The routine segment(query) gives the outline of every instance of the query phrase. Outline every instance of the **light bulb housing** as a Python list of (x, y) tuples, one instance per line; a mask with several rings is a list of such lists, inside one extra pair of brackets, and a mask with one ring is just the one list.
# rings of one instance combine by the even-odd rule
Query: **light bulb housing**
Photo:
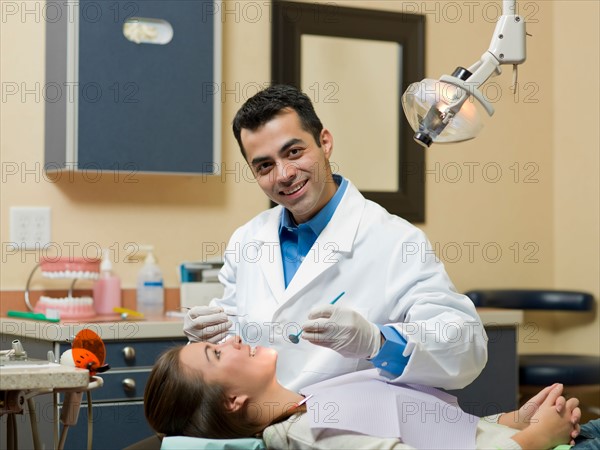
[(446, 82), (430, 79), (426, 79), (420, 82), (411, 84), (402, 97), (402, 106), (409, 123), (415, 132), (414, 139), (418, 144), (427, 148), (433, 143), (445, 143), (465, 141), (476, 137), (483, 127), (481, 107), (476, 99), (463, 89)]
[(501, 74), (500, 64), (512, 64), (514, 69), (513, 85), (517, 82), (517, 66), (526, 60), (526, 27), (524, 18), (516, 14), (516, 0), (503, 0), (503, 15), (499, 18), (489, 48), (476, 63), (468, 68), (458, 67), (451, 75), (443, 75), (439, 80), (427, 79), (410, 85), (402, 97), (402, 106), (409, 123), (415, 132), (414, 139), (417, 143), (427, 148), (433, 143), (459, 142), (475, 138), (483, 127), (481, 107), (492, 117), (495, 109), (478, 88), (493, 76)]

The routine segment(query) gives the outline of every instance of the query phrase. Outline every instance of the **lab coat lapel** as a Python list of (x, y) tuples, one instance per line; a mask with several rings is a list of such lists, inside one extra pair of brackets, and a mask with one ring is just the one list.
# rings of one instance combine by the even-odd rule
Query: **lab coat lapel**
[(344, 253), (351, 253), (358, 228), (365, 204), (365, 199), (350, 182), (345, 194), (328, 224), (318, 237), (316, 241), (294, 276), (284, 294), (284, 302), (293, 297), (320, 275), (334, 266), (344, 257)]
[(260, 249), (257, 262), (276, 302), (280, 304), (283, 300), (285, 285), (278, 229), (279, 229), (280, 219), (283, 207), (277, 207), (272, 209), (268, 219), (264, 225), (255, 233), (254, 238), (256, 242), (260, 245)]

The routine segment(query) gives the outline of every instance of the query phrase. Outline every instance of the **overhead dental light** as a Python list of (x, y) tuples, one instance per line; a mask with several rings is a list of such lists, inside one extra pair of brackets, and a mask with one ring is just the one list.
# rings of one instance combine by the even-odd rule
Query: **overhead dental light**
[(509, 64), (513, 65), (513, 86), (516, 87), (517, 77), (517, 66), (526, 60), (526, 32), (524, 18), (516, 14), (516, 0), (503, 0), (503, 15), (498, 20), (489, 48), (476, 63), (467, 69), (459, 67), (450, 75), (443, 75), (440, 80), (426, 79), (410, 85), (402, 96), (402, 103), (405, 114), (415, 133), (414, 140), (427, 149), (432, 143), (447, 143), (464, 141), (475, 138), (483, 126), (481, 108), (491, 117), (495, 110), (478, 88), (493, 76), (501, 74), (500, 65)]

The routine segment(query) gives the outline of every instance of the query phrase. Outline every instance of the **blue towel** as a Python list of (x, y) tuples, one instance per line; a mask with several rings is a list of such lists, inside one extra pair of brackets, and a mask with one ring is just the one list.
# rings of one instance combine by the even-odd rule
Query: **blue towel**
[(263, 440), (254, 438), (234, 439), (208, 439), (180, 436), (164, 437), (161, 446), (161, 450), (266, 450)]

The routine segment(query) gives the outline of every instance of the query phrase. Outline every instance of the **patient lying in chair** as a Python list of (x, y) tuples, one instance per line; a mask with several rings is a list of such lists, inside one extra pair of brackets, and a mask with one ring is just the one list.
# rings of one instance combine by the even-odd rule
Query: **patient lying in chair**
[[(167, 350), (156, 362), (146, 386), (144, 406), (146, 418), (154, 430), (166, 436), (186, 436), (219, 439), (250, 437), (262, 437), (267, 448), (314, 449), (408, 449), (413, 448), (401, 438), (382, 438), (339, 429), (311, 429), (304, 396), (285, 388), (278, 383), (275, 372), (277, 353), (271, 349), (260, 347), (253, 349), (237, 337), (220, 344), (200, 342)], [(573, 443), (580, 431), (579, 421), (581, 414), (577, 398), (566, 400), (562, 395), (562, 385), (557, 384), (543, 389), (519, 410), (493, 417), (478, 419), (473, 429), (475, 448), (514, 449), (549, 449), (561, 444)], [(434, 423), (429, 433), (437, 433)]]

